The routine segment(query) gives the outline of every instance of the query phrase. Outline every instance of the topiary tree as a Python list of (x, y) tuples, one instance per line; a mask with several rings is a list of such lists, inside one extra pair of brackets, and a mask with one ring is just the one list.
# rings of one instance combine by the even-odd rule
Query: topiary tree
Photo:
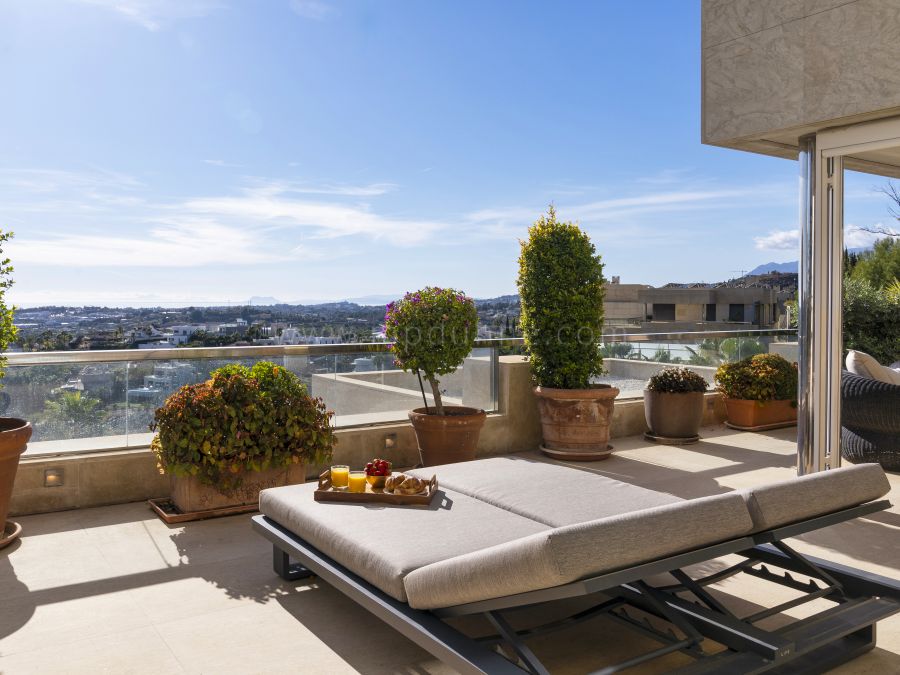
[(521, 326), (534, 380), (538, 386), (565, 389), (589, 388), (591, 378), (603, 372), (600, 342), (603, 323), (603, 305), (605, 294), (602, 262), (588, 236), (574, 223), (559, 221), (552, 204), (547, 215), (541, 216), (529, 230), (529, 239), (521, 243), (518, 283), (521, 305)]
[(471, 351), (477, 334), (478, 318), (474, 301), (463, 293), (451, 288), (427, 287), (418, 291), (407, 293), (401, 300), (388, 304), (385, 319), (385, 335), (394, 342), (392, 347), (396, 364), (405, 371), (422, 373), (431, 386), (437, 415), (445, 415), (437, 376), (451, 373), (460, 365)]

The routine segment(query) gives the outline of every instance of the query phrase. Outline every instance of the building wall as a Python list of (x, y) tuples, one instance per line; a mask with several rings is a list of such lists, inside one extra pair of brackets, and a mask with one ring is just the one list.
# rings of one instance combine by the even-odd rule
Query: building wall
[(900, 114), (900, 0), (702, 0), (702, 141), (706, 143), (792, 157), (799, 136), (827, 127)]

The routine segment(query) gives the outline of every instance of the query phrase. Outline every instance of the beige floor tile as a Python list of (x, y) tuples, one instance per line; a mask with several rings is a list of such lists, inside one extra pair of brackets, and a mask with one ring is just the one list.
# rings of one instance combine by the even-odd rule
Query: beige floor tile
[(160, 583), (135, 587), (129, 594), (154, 623), (161, 623), (234, 608), (242, 604), (262, 603), (278, 596), (290, 593), (295, 585), (281, 580), (273, 571), (270, 554), (261, 554), (222, 562), (199, 565), (188, 564), (171, 570), (170, 581), (160, 574)]
[[(328, 585), (317, 581), (282, 582), (271, 571), (271, 547), (251, 530), (248, 515), (170, 526), (157, 519), (144, 502), (19, 518), (25, 528), (24, 540), (0, 553), (0, 672), (6, 675), (21, 673), (410, 673), (451, 673), (450, 669)], [(759, 434), (737, 433), (721, 428), (703, 428), (701, 443), (680, 448), (650, 444), (639, 437), (615, 440), (617, 453), (607, 461), (574, 465), (586, 470), (689, 498), (793, 476), (796, 428)], [(900, 576), (900, 508), (811, 533), (795, 541), (796, 549), (891, 577)], [(650, 645), (607, 619), (597, 619), (576, 628), (534, 640), (532, 646), (554, 673), (575, 673), (596, 668)], [(900, 615), (880, 622), (878, 648), (835, 673), (900, 673)], [(759, 604), (789, 597), (789, 590), (759, 587), (760, 581), (738, 577), (716, 584), (716, 593), (742, 611), (755, 611)], [(661, 672), (686, 662), (683, 656), (672, 656), (637, 672)], [(726, 561), (710, 561), (698, 567), (697, 573), (719, 570)], [(895, 502), (900, 502), (900, 475), (890, 475)], [(516, 622), (534, 621), (528, 611), (514, 617)], [(484, 630), (477, 622), (468, 621), (469, 629)]]
[(185, 672), (165, 642), (153, 627), (142, 627), (132, 630), (83, 640), (73, 643), (57, 644), (0, 658), (0, 671), (6, 675), (33, 675), (37, 673), (44, 675), (94, 675), (102, 673), (113, 675), (173, 675)]
[[(49, 644), (65, 644), (111, 634), (133, 628), (150, 627), (150, 620), (126, 593), (87, 594), (71, 597), (71, 589), (60, 589), (55, 600), (53, 595), (43, 594), (34, 594), (4, 602), (0, 618), (0, 654), (7, 655), (42, 648)], [(79, 587), (78, 592), (84, 592), (85, 588)]]
[(26, 528), (20, 541), (0, 552), (0, 596), (13, 597), (27, 591), (38, 591), (63, 585), (88, 582), (105, 578), (113, 574), (113, 570), (99, 550), (85, 537), (84, 530), (77, 529), (61, 531), (57, 533), (36, 535)]

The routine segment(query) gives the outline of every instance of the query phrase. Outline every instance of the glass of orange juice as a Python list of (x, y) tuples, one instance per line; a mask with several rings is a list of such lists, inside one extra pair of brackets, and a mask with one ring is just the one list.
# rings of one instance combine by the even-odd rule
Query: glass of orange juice
[(348, 485), (349, 466), (345, 465), (333, 465), (330, 470), (330, 474), (332, 486), (337, 489), (346, 489)]
[(348, 475), (349, 491), (355, 493), (365, 493), (367, 484), (365, 471), (350, 471)]

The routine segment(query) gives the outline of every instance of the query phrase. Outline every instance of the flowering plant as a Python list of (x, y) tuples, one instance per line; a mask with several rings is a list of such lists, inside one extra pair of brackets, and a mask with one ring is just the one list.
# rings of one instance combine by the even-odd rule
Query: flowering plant
[(477, 334), (477, 313), (474, 301), (463, 293), (451, 288), (427, 287), (418, 291), (407, 293), (401, 300), (387, 304), (385, 320), (385, 333), (394, 343), (393, 348), (396, 364), (407, 372), (421, 372), (430, 384), (434, 396), (435, 408), (438, 415), (445, 415), (437, 377), (453, 372), (471, 351)]

